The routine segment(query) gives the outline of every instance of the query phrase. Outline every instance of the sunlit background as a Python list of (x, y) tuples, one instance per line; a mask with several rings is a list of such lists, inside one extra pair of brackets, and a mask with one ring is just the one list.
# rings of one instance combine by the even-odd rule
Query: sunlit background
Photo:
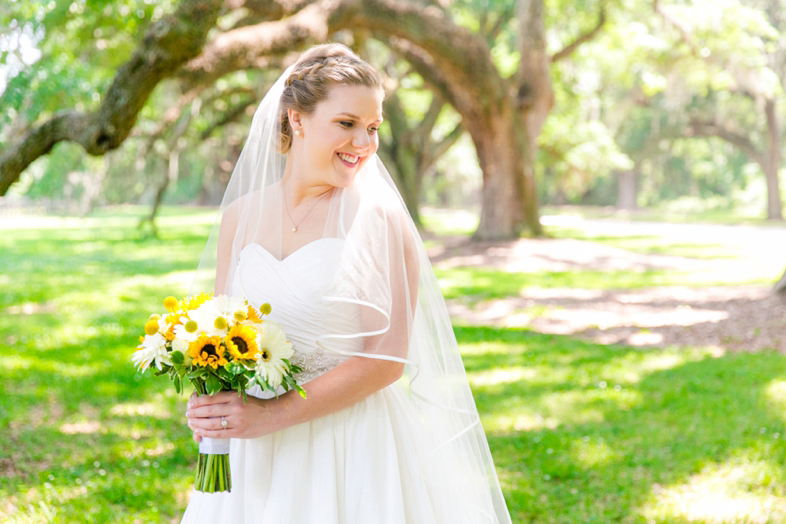
[[(786, 523), (786, 298), (774, 285), (786, 286), (786, 227), (782, 219), (786, 60), (786, 6), (778, 0), (534, 0), (527, 2), (486, 0), (365, 2), (335, 18), (343, 2), (200, 2), (217, 9), (193, 52), (159, 75), (118, 147), (90, 156), (79, 126), (49, 126), (69, 110), (102, 124), (121, 107), (109, 93), (139, 94), (146, 88), (126, 65), (151, 42), (173, 56), (198, 40), (192, 0), (51, 1), (13, 0), (0, 6), (0, 383), (0, 520), (4, 522), (179, 522), (192, 486), (197, 451), (185, 423), (185, 402), (166, 381), (135, 373), (130, 358), (149, 313), (161, 309), (162, 297), (187, 293), (257, 103), (296, 53), (326, 37), (349, 45), (382, 73), (387, 91), (379, 150), (421, 231), (450, 313), (513, 523)], [(273, 26), (292, 39), (274, 50), (262, 35)], [(167, 22), (182, 33), (147, 30)], [(188, 34), (180, 43), (168, 43), (165, 34)]]

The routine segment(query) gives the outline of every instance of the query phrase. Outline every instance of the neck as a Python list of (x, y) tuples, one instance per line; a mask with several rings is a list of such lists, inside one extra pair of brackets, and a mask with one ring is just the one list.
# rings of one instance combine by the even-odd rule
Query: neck
[(312, 199), (320, 198), (328, 192), (335, 188), (331, 185), (311, 180), (307, 174), (309, 170), (300, 168), (292, 165), (290, 157), (287, 162), (284, 173), (281, 180), (281, 184), (284, 198), (291, 203), (294, 208)]

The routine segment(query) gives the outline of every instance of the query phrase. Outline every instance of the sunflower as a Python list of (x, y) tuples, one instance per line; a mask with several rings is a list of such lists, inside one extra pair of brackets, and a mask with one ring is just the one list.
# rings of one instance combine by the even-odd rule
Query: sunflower
[(217, 336), (210, 337), (202, 333), (196, 341), (189, 344), (188, 354), (193, 360), (193, 364), (205, 367), (209, 366), (216, 370), (218, 366), (225, 366), (228, 362), (225, 357), (225, 349), (221, 345), (222, 338)]
[(225, 338), (225, 343), (231, 355), (238, 360), (255, 360), (258, 349), (256, 338), (257, 334), (254, 329), (247, 326), (237, 325), (231, 329)]

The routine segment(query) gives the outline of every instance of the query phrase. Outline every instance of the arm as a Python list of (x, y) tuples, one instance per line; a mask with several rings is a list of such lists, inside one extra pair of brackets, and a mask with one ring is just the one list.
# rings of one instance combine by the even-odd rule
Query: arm
[(216, 273), (214, 289), (215, 295), (226, 294), (227, 277), (232, 251), (232, 246), (237, 226), (240, 201), (236, 201), (227, 207), (221, 220), (217, 245), (216, 262)]
[[(359, 357), (353, 357), (307, 384), (308, 399), (304, 399), (292, 390), (274, 399), (260, 399), (249, 396), (246, 404), (235, 392), (223, 392), (212, 396), (190, 397), (188, 410), (189, 426), (194, 432), (194, 437), (198, 442), (202, 437), (227, 438), (253, 438), (265, 435), (339, 411), (356, 403), (397, 380), (403, 370), (402, 364)], [(227, 418), (228, 426), (226, 430), (221, 429), (221, 416)]]

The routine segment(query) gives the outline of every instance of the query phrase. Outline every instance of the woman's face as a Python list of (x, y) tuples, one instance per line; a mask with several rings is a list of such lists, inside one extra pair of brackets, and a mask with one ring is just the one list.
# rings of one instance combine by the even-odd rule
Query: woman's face
[(297, 148), (307, 176), (317, 182), (336, 187), (346, 187), (350, 185), (358, 172), (378, 148), (378, 128), (382, 121), (382, 107), (383, 93), (381, 89), (362, 86), (337, 85), (330, 87), (327, 98), (318, 104), (313, 113), (307, 115), (293, 114), (294, 128), (301, 130), (302, 135), (295, 139), (302, 141), (302, 147)]

